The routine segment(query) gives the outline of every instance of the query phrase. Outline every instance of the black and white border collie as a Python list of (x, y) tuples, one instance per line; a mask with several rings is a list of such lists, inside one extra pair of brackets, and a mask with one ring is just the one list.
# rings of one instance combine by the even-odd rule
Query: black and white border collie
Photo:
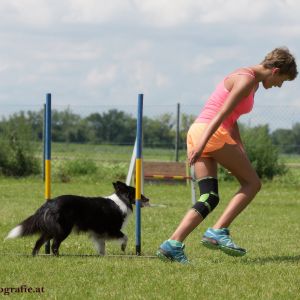
[[(51, 248), (54, 255), (58, 256), (60, 244), (66, 239), (71, 232), (73, 228), (80, 232), (89, 232), (95, 244), (99, 255), (105, 255), (105, 240), (118, 240), (121, 244), (122, 251), (125, 251), (128, 238), (122, 231), (133, 211), (133, 204), (135, 204), (135, 188), (127, 185), (119, 181), (113, 183), (115, 193), (107, 197), (85, 197), (73, 195), (63, 195), (47, 201), (31, 216), (26, 219), (8, 233), (6, 239), (10, 239), (39, 233), (40, 236), (35, 245), (32, 252), (33, 256), (37, 255), (42, 245), (53, 239)], [(141, 198), (141, 207), (145, 206), (149, 206), (149, 199), (142, 195)]]

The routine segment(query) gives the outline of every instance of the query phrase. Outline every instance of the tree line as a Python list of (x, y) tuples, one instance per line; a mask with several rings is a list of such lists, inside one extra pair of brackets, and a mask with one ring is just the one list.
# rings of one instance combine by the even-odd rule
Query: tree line
[[(101, 113), (93, 113), (85, 117), (79, 115), (74, 113), (68, 108), (63, 111), (52, 110), (52, 124), (51, 133), (53, 142), (68, 143), (78, 143), (129, 145), (134, 144), (136, 132), (136, 118), (122, 111), (114, 109)], [(176, 133), (175, 124), (176, 120), (173, 119), (172, 114), (164, 114), (155, 118), (151, 118), (146, 116), (143, 117), (143, 129), (144, 127), (143, 137), (144, 145), (151, 147), (173, 147)], [(10, 130), (11, 126), (18, 128), (23, 127), (30, 128), (31, 134), (30, 139), (36, 141), (42, 141), (43, 137), (43, 125), (44, 113), (42, 109), (40, 112), (31, 111), (14, 113), (7, 118), (3, 118), (0, 122), (0, 134), (4, 138)], [(182, 122), (181, 129), (180, 144), (185, 143), (185, 131), (191, 122), (191, 117), (187, 115), (182, 115)]]
[[(127, 113), (114, 109), (101, 113), (93, 113), (84, 118), (67, 108), (63, 111), (52, 110), (52, 141), (64, 143), (77, 143), (131, 145), (135, 142), (136, 126), (136, 119)], [(166, 113), (159, 116), (151, 118), (146, 116), (143, 119), (143, 142), (145, 147), (156, 147), (167, 148), (174, 147), (176, 132), (176, 119), (172, 114)], [(29, 111), (25, 112), (23, 111), (13, 114), (6, 118), (2, 118), (0, 122), (0, 133), (3, 139), (8, 133), (9, 128), (29, 128), (30, 134), (30, 140), (37, 141), (42, 141), (43, 137), (43, 123), (44, 113), (42, 109), (40, 112)], [(296, 123), (289, 129), (278, 129), (268, 133), (273, 143), (281, 153), (292, 154), (300, 154), (300, 123)], [(185, 148), (186, 133), (190, 125), (194, 120), (195, 116), (185, 114), (181, 114), (180, 122), (179, 141), (180, 148)], [(243, 128), (242, 133), (248, 128), (242, 125)]]

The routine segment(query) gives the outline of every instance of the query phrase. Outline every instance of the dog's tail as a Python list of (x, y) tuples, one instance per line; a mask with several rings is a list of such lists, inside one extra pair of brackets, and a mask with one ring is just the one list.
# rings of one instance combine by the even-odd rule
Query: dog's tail
[(25, 236), (32, 235), (41, 231), (40, 228), (39, 219), (40, 219), (38, 214), (34, 214), (26, 219), (10, 231), (5, 239), (12, 239)]
[(47, 227), (47, 222), (51, 221), (51, 214), (48, 214), (49, 208), (48, 202), (47, 202), (39, 208), (34, 214), (26, 219), (10, 231), (5, 239), (13, 239), (45, 231)]

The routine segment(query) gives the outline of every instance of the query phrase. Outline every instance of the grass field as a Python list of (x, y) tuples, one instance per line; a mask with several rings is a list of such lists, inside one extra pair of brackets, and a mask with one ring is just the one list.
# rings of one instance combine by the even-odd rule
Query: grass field
[[(191, 204), (190, 195), (190, 187), (183, 185), (145, 185), (145, 194), (150, 198), (152, 203), (161, 205), (142, 209), (142, 257), (135, 257), (135, 237), (134, 218), (131, 219), (125, 231), (130, 239), (124, 256), (116, 243), (108, 244), (106, 257), (96, 257), (94, 247), (86, 235), (71, 235), (62, 245), (60, 250), (61, 256), (57, 258), (43, 255), (34, 258), (30, 256), (36, 237), (5, 241), (0, 243), (1, 255), (0, 291), (3, 296), (6, 288), (20, 288), (23, 284), (28, 288), (39, 288), (36, 293), (23, 292), (11, 293), (9, 297), (20, 299), (42, 298), (47, 299), (300, 299), (300, 256), (299, 243), (300, 227), (299, 222), (300, 200), (299, 194), (300, 174), (298, 169), (293, 169), (283, 178), (277, 178), (272, 182), (265, 182), (262, 190), (253, 202), (242, 214), (231, 227), (232, 234), (236, 242), (248, 250), (248, 254), (241, 258), (232, 258), (222, 253), (209, 250), (200, 245), (200, 238), (207, 227), (212, 225), (238, 186), (235, 182), (220, 182), (221, 203), (202, 225), (193, 232), (186, 241), (186, 252), (193, 264), (187, 266), (171, 263), (164, 263), (155, 258), (147, 257), (154, 255), (159, 244), (169, 236)], [(3, 240), (9, 230), (39, 207), (43, 201), (44, 189), (41, 178), (13, 179), (0, 178), (1, 193), (0, 232)], [(98, 178), (94, 176), (85, 178), (78, 177), (65, 184), (55, 181), (52, 185), (52, 196), (68, 193), (86, 195), (109, 195), (112, 191), (111, 180)]]
[[(60, 159), (65, 159), (75, 157), (82, 157), (95, 160), (96, 161), (107, 161), (122, 162), (124, 161), (129, 162), (133, 151), (133, 145), (127, 146), (102, 145), (82, 144), (84, 145), (77, 144), (73, 144), (53, 143), (52, 146), (53, 157)], [(175, 149), (146, 148), (143, 149), (143, 150), (143, 155), (147, 160), (164, 161), (175, 161)], [(186, 150), (179, 150), (179, 161), (185, 161), (186, 154)], [(42, 147), (38, 144), (40, 149)]]

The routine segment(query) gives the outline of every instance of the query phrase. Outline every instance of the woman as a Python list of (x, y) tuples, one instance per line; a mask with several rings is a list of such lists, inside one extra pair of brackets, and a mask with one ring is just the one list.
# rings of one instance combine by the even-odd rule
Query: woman
[(157, 252), (157, 256), (164, 260), (176, 261), (182, 263), (188, 263), (188, 259), (184, 253), (184, 240), (206, 217), (217, 205), (219, 201), (218, 191), (217, 168), (218, 163), (227, 169), (236, 177), (240, 184), (240, 188), (231, 200), (223, 213), (212, 228), (208, 228), (201, 241), (204, 246), (213, 249), (219, 249), (229, 255), (236, 256), (242, 256), (246, 254), (246, 250), (234, 243), (230, 235), (228, 227), (241, 212), (245, 209), (261, 188), (261, 182), (256, 172), (249, 161), (240, 137), (237, 121), (240, 115), (251, 112), (253, 106), (255, 93), (261, 82), (265, 89), (282, 86), (285, 81), (294, 80), (298, 74), (295, 59), (286, 47), (277, 48), (270, 52), (260, 64), (245, 68), (241, 68), (228, 75), (215, 89), (198, 117), (189, 129), (187, 136), (187, 142), (188, 158), (190, 165), (194, 165), (196, 176), (200, 190), (200, 198), (192, 208), (188, 211), (175, 231), (168, 240), (162, 243)]

